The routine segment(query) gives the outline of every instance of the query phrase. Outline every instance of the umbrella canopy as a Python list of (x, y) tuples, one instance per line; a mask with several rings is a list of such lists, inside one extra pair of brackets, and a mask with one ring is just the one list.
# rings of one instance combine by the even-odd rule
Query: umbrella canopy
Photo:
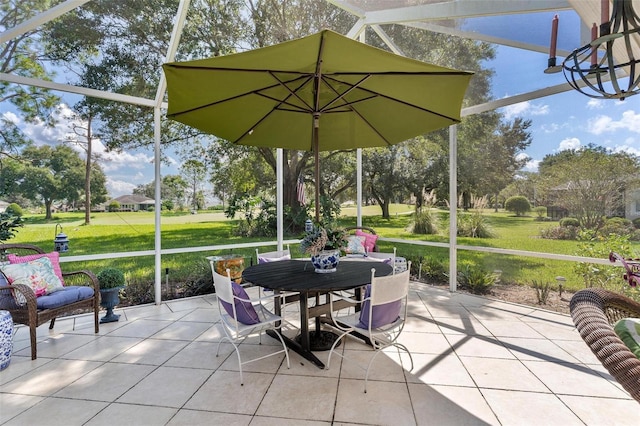
[[(386, 146), (459, 122), (461, 103), (472, 73), (433, 65), (393, 54), (348, 38), (327, 29), (310, 36), (255, 50), (207, 59), (163, 64), (168, 86), (168, 117), (235, 143), (253, 146), (316, 151), (316, 185), (318, 185), (318, 151)], [(316, 186), (316, 219), (318, 219), (318, 192)]]

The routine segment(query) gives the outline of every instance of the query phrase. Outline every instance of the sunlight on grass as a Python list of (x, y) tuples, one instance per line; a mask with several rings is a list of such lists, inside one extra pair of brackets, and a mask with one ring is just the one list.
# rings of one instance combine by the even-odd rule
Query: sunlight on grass
[[(48, 251), (53, 249), (56, 224), (60, 224), (70, 241), (70, 251), (61, 256), (74, 256), (104, 253), (153, 250), (155, 241), (155, 212), (92, 213), (90, 226), (84, 225), (84, 213), (57, 213), (52, 221), (45, 221), (43, 215), (25, 215), (25, 225), (11, 241), (34, 244)], [(220, 211), (206, 211), (197, 213), (163, 213), (161, 217), (161, 243), (163, 249), (265, 241), (269, 239), (239, 237), (233, 234), (239, 220), (230, 220)], [(546, 240), (539, 237), (541, 229), (557, 226), (557, 222), (535, 221), (533, 217), (517, 217), (507, 212), (484, 211), (490, 225), (496, 234), (497, 238), (458, 238), (458, 244), (539, 252), (576, 255), (577, 241)], [(489, 271), (502, 270), (502, 281), (527, 284), (534, 278), (540, 282), (556, 283), (556, 276), (565, 276), (567, 289), (576, 290), (585, 286), (573, 270), (574, 263), (559, 261), (458, 250), (458, 263), (476, 265)], [(391, 219), (382, 219), (380, 206), (363, 206), (363, 225), (374, 228), (381, 237), (417, 241), (448, 242), (448, 211), (437, 210), (441, 223), (440, 235), (416, 235), (411, 232), (413, 207), (403, 204), (390, 205)], [(204, 257), (215, 254), (229, 254), (228, 250), (224, 253), (212, 253), (208, 252), (162, 256), (162, 269), (169, 268), (171, 280), (197, 280), (209, 273)], [(96, 271), (111, 266), (122, 268), (130, 279), (154, 281), (154, 256), (145, 257), (73, 263), (69, 269), (87, 268)], [(379, 241), (380, 251), (391, 251), (395, 245), (399, 256), (415, 258), (429, 258), (448, 265), (449, 249)], [(356, 207), (343, 207), (339, 225), (352, 227), (356, 222)], [(254, 261), (255, 249), (238, 249), (233, 252), (244, 256), (247, 265)], [(296, 244), (291, 247), (294, 257), (301, 257)], [(297, 239), (301, 235), (285, 235), (285, 239)], [(264, 251), (274, 247), (265, 246)]]

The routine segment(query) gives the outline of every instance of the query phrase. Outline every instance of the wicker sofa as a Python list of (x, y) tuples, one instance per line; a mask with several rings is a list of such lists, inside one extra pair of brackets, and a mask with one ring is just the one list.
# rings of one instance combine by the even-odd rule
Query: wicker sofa
[[(85, 270), (72, 272), (63, 272), (65, 286), (89, 286), (94, 289), (93, 296), (57, 307), (46, 309), (38, 309), (35, 294), (29, 286), (22, 284), (0, 286), (0, 296), (6, 300), (10, 297), (17, 302), (1, 308), (10, 312), (14, 323), (22, 324), (29, 327), (32, 359), (37, 359), (36, 334), (36, 327), (50, 321), (49, 329), (53, 329), (57, 317), (76, 313), (93, 311), (95, 333), (99, 333), (99, 323), (98, 318), (100, 297), (98, 280), (92, 272)], [(0, 253), (4, 256), (11, 253), (21, 256), (46, 253), (37, 246), (26, 244), (0, 244)], [(17, 303), (18, 293), (22, 296), (26, 303)]]
[(640, 402), (640, 360), (631, 352), (614, 331), (613, 326), (617, 321), (623, 318), (640, 318), (640, 304), (622, 295), (599, 288), (589, 288), (578, 291), (571, 299), (570, 308), (572, 318), (582, 338), (594, 354), (609, 372), (633, 398)]

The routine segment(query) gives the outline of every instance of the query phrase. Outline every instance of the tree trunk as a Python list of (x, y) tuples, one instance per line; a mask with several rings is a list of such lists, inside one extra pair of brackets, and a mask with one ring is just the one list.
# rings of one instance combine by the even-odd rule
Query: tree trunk
[(45, 208), (46, 212), (45, 219), (47, 220), (51, 220), (52, 218), (51, 205), (52, 207), (52, 200), (45, 200)]
[(382, 211), (382, 218), (385, 219), (390, 219), (389, 204), (389, 202), (388, 201), (384, 201), (380, 203), (380, 204)]
[(85, 225), (90, 225), (91, 200), (91, 186), (90, 182), (91, 178), (91, 167), (92, 145), (91, 123), (91, 119), (88, 120), (87, 135), (87, 148), (86, 152), (87, 158), (86, 157), (85, 180)]

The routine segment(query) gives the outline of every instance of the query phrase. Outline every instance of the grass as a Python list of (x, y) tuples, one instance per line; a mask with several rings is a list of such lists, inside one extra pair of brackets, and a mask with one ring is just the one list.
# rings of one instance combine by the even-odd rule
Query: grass
[[(56, 224), (60, 224), (70, 241), (70, 251), (62, 256), (150, 250), (154, 249), (155, 214), (151, 212), (130, 212), (126, 213), (92, 213), (90, 225), (84, 226), (84, 213), (57, 213), (52, 221), (45, 221), (43, 215), (25, 216), (25, 225), (10, 242), (25, 242), (37, 245), (47, 250), (52, 250)], [(469, 264), (491, 272), (500, 269), (502, 282), (526, 284), (533, 278), (543, 282), (555, 283), (558, 276), (566, 277), (565, 289), (573, 291), (584, 287), (583, 280), (574, 273), (572, 262), (458, 250), (459, 269)], [(161, 221), (161, 241), (163, 249), (252, 242), (261, 240), (232, 235), (238, 220), (229, 220), (220, 212), (208, 211), (194, 215), (187, 213), (163, 213)], [(532, 217), (517, 217), (505, 212), (485, 211), (487, 219), (498, 237), (488, 239), (458, 238), (459, 244), (572, 255), (577, 253), (577, 241), (546, 240), (539, 237), (541, 228), (557, 226), (557, 222), (539, 222)], [(380, 236), (417, 241), (448, 242), (448, 212), (440, 211), (443, 235), (414, 235), (409, 232), (412, 217), (410, 206), (397, 204), (391, 206), (391, 219), (380, 218), (380, 209), (376, 206), (363, 206), (363, 225), (373, 227)], [(231, 253), (226, 251), (163, 255), (162, 260), (163, 273), (168, 267), (170, 281), (186, 281), (202, 279), (209, 274), (206, 256)], [(108, 259), (99, 261), (75, 262), (64, 269), (90, 269), (97, 272), (105, 267), (117, 267), (126, 271), (128, 281), (153, 282), (155, 263), (153, 256)], [(395, 245), (399, 256), (416, 259), (422, 257), (430, 258), (449, 265), (449, 249), (379, 241), (380, 251), (391, 251)], [(343, 208), (339, 222), (341, 226), (356, 225), (356, 208)], [(255, 255), (255, 248), (233, 250), (235, 254), (245, 256), (247, 265)], [(294, 244), (291, 248), (295, 256), (303, 256)], [(295, 239), (300, 235), (285, 235), (286, 239)], [(261, 251), (273, 250), (273, 246), (264, 246)]]

